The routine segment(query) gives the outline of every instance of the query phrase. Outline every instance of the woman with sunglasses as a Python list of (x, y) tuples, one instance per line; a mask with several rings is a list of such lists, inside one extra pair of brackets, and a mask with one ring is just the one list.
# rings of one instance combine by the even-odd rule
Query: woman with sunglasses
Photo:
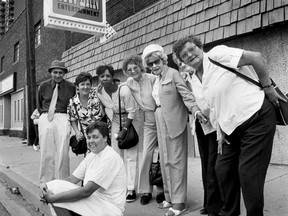
[(199, 110), (197, 106), (193, 95), (186, 85), (185, 82), (177, 70), (168, 67), (168, 58), (164, 51), (163, 47), (157, 44), (151, 44), (146, 47), (143, 52), (142, 57), (146, 65), (157, 77), (153, 86), (152, 95), (156, 103), (155, 116), (156, 120), (158, 143), (159, 147), (161, 168), (164, 186), (165, 201), (158, 208), (169, 208), (169, 209), (165, 216), (177, 216), (182, 215), (186, 208), (185, 204), (187, 191), (187, 129), (188, 111), (192, 111), (192, 114), (197, 113), (197, 116), (202, 123), (207, 121), (205, 117)]

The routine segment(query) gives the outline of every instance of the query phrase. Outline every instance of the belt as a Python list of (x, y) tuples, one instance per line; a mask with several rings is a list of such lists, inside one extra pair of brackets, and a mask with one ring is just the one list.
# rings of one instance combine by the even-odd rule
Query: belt
[(123, 112), (119, 113), (116, 113), (114, 114), (121, 115), (119, 114), (123, 115), (128, 114), (128, 112)]
[[(54, 112), (54, 114), (67, 114), (67, 112)], [(48, 112), (42, 112), (42, 114), (48, 114)]]
[(161, 108), (161, 105), (158, 105), (157, 107), (157, 104), (154, 110), (154, 112), (159, 108)]

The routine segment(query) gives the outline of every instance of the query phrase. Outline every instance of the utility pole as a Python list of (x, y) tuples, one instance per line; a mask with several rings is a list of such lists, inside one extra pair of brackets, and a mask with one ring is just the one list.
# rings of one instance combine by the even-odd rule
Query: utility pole
[(26, 110), (26, 116), (27, 122), (26, 120), (27, 141), (28, 145), (32, 145), (34, 143), (32, 143), (35, 137), (35, 132), (33, 124), (33, 122), (30, 117), (36, 107), (36, 86), (35, 63), (35, 36), (33, 12), (33, 0), (25, 0), (26, 8), (26, 69), (27, 89), (26, 93), (27, 93), (26, 101), (27, 105), (24, 107), (28, 108)]

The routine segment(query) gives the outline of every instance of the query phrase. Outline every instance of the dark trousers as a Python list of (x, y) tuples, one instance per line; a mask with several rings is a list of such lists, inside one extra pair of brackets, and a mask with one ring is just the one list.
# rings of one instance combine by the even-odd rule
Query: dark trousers
[(196, 120), (196, 133), (197, 137), (200, 156), (201, 159), (202, 177), (204, 192), (204, 199), (203, 206), (207, 211), (209, 213), (219, 213), (222, 206), (220, 191), (216, 175), (215, 169), (217, 156), (217, 152), (218, 146), (216, 138), (216, 132), (211, 133), (206, 135), (204, 135), (202, 128), (198, 120)]
[(264, 186), (266, 174), (271, 157), (272, 148), (276, 125), (276, 115), (274, 106), (265, 98), (261, 109), (250, 118), (235, 129), (231, 135), (226, 137), (230, 144), (223, 144), (223, 154), (218, 156), (216, 166), (216, 172), (224, 205), (221, 211), (222, 216), (236, 216), (240, 215), (240, 188), (241, 186), (244, 201), (247, 213), (245, 214), (248, 216), (263, 216), (264, 200)]
[(36, 124), (34, 124), (35, 134), (35, 138), (33, 144), (34, 145), (39, 145), (39, 138), (38, 125)]

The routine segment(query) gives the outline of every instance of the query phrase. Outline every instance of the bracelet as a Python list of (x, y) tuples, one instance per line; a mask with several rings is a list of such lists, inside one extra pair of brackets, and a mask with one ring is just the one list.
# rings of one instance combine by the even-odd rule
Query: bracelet
[(127, 127), (122, 127), (124, 128), (122, 129), (127, 131), (128, 130)]
[(195, 120), (197, 118), (197, 114), (202, 112), (200, 110), (196, 110), (198, 111), (195, 111), (194, 116)]
[(270, 84), (263, 86), (262, 85), (262, 89), (273, 87), (273, 83), (270, 83)]

